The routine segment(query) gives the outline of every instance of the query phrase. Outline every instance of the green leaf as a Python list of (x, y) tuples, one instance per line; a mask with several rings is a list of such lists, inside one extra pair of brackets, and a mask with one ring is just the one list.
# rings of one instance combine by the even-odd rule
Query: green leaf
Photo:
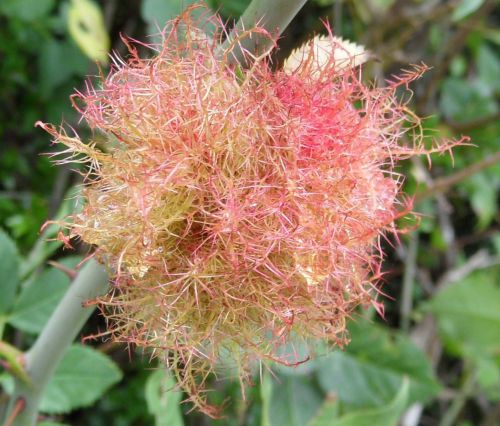
[(496, 28), (482, 28), (481, 31), (482, 35), (488, 40), (496, 44), (496, 45), (500, 45), (500, 29)]
[(175, 389), (176, 382), (166, 370), (160, 369), (151, 374), (148, 379), (145, 386), (145, 396), (149, 412), (155, 416), (155, 426), (183, 426), (184, 422), (180, 408), (180, 401), (182, 396), (182, 392)]
[(344, 403), (353, 407), (381, 406), (389, 403), (400, 388), (405, 376), (410, 379), (410, 390), (409, 403), (419, 401), (424, 402), (439, 392), (440, 387), (423, 352), (418, 348), (407, 338), (401, 334), (391, 333), (382, 327), (361, 320), (352, 322), (349, 327), (352, 340), (344, 352), (337, 350), (319, 362), (317, 371), (319, 383), (326, 392), (333, 393)]
[[(31, 333), (39, 333), (43, 328), (55, 308), (65, 293), (70, 284), (70, 279), (65, 273), (53, 267), (49, 267), (31, 281), (28, 284), (23, 290), (15, 303), (8, 320), (10, 324), (19, 329)], [(81, 257), (77, 256), (72, 256), (60, 260), (60, 263), (66, 267), (73, 268), (81, 261)]]
[(48, 97), (54, 90), (57, 87), (69, 79), (74, 75), (84, 75), (87, 71), (89, 62), (76, 46), (75, 44), (54, 39), (51, 39), (41, 45), (39, 53), (40, 92), (44, 97)]
[(19, 280), (19, 257), (16, 245), (8, 235), (0, 228), (0, 287), (1, 291), (0, 304), (0, 314), (7, 312), (11, 307), (14, 301)]
[(493, 401), (500, 401), (500, 356), (495, 357), (484, 357), (476, 360), (477, 376), (477, 380), (487, 398)]
[(43, 395), (40, 406), (41, 411), (47, 413), (66, 413), (78, 408), (89, 406), (99, 399), (109, 387), (121, 380), (122, 374), (120, 370), (110, 358), (97, 350), (76, 343), (69, 348), (48, 385)]
[(36, 426), (69, 426), (68, 424), (64, 423), (55, 422), (49, 421), (44, 421), (36, 424), (38, 425)]
[(451, 61), (450, 66), (450, 74), (454, 77), (460, 77), (464, 76), (468, 68), (468, 60), (462, 55), (455, 55)]
[(380, 407), (355, 411), (348, 413), (338, 419), (334, 419), (328, 423), (314, 424), (310, 426), (396, 426), (400, 417), (407, 406), (409, 393), (409, 381), (407, 379), (403, 381), (401, 386), (394, 398), (386, 405)]
[(459, 21), (463, 19), (471, 14), (481, 7), (485, 0), (461, 0), (455, 8), (452, 14), (452, 20), (455, 22)]
[(440, 332), (443, 337), (448, 349), (452, 352), (460, 355), (473, 356), (474, 353), (481, 354), (487, 353), (491, 354), (500, 353), (500, 287), (497, 282), (500, 277), (499, 271), (493, 269), (472, 274), (465, 279), (449, 286), (439, 293), (426, 305), (425, 309), (433, 313), (436, 317)]
[(42, 19), (47, 16), (54, 6), (54, 0), (2, 0), (0, 3), (0, 12), (11, 18), (17, 18), (24, 21), (34, 21)]
[(316, 414), (311, 420), (308, 424), (308, 426), (327, 426), (331, 425), (333, 420), (339, 418), (340, 409), (340, 405), (338, 399), (333, 399), (327, 398)]
[(467, 190), (470, 200), (471, 205), (478, 219), (478, 229), (485, 229), (491, 222), (494, 218), (497, 211), (497, 184), (494, 178), (491, 178), (487, 173), (483, 172), (484, 173), (477, 173), (464, 182), (462, 186)]
[(278, 375), (273, 380), (270, 395), (267, 403), (267, 408), (263, 422), (264, 425), (275, 426), (304, 426), (313, 417), (321, 405), (323, 398), (321, 393), (310, 377), (296, 376), (298, 377)]
[(479, 79), (487, 88), (491, 88), (492, 91), (500, 91), (500, 80), (498, 77), (500, 74), (500, 60), (497, 55), (486, 43), (482, 43), (478, 50), (477, 54), (476, 63)]
[(447, 119), (453, 120), (458, 123), (466, 123), (481, 118), (487, 117), (497, 112), (498, 108), (494, 99), (489, 91), (485, 89), (483, 84), (478, 81), (467, 81), (469, 80), (454, 77), (450, 77), (444, 80), (441, 90), (440, 109)]

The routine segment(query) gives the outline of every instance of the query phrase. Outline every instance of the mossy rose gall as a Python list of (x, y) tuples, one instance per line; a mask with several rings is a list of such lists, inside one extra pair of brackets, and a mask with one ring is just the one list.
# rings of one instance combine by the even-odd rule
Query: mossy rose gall
[[(40, 124), (64, 147), (70, 161), (85, 161), (89, 167), (83, 192), (84, 210), (61, 224), (70, 234), (95, 247), (95, 256), (107, 264), (112, 278), (112, 290), (97, 302), (109, 321), (109, 333), (116, 340), (149, 348), (170, 367), (194, 404), (212, 416), (218, 414), (206, 400), (206, 379), (216, 369), (221, 355), (236, 368), (243, 384), (250, 378), (252, 362), (270, 360), (292, 365), (304, 360), (279, 350), (288, 341), (324, 339), (342, 347), (348, 341), (344, 324), (358, 305), (382, 307), (377, 299), (382, 258), (380, 239), (396, 231), (395, 220), (412, 208), (400, 193), (402, 177), (394, 171), (398, 161), (413, 155), (448, 150), (456, 141), (426, 151), (416, 139), (410, 147), (399, 144), (402, 134), (418, 135), (418, 121), (396, 97), (395, 90), (417, 78), (424, 69), (418, 67), (380, 89), (362, 82), (356, 58), (332, 34), (321, 39), (321, 52), (313, 41), (283, 69), (272, 70), (266, 58), (255, 58), (247, 70), (230, 65), (216, 49), (225, 28), (214, 18), (218, 31), (208, 39), (189, 10), (165, 27), (162, 44), (150, 46), (154, 56), (143, 60), (129, 40), (130, 57), (126, 60), (116, 58), (109, 75), (75, 96), (75, 105), (97, 138), (89, 143), (47, 124)], [(264, 29), (255, 28), (240, 36), (247, 37)]]

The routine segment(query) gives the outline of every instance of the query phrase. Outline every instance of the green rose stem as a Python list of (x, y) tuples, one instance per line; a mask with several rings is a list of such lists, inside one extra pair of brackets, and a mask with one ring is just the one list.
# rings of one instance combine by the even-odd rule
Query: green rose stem
[(83, 307), (84, 302), (106, 293), (108, 286), (108, 277), (103, 267), (94, 260), (89, 260), (83, 267), (76, 277), (31, 349), (25, 354), (25, 370), (31, 383), (16, 379), (15, 392), (11, 399), (8, 412), (12, 412), (16, 406), (22, 405), (24, 407), (12, 421), (11, 426), (31, 426), (36, 424), (39, 402), (46, 387), (64, 354), (96, 307)]
[[(220, 47), (218, 53), (222, 56), (225, 51), (233, 44), (235, 44), (228, 59), (229, 63), (245, 65), (249, 57), (243, 52), (259, 55), (267, 53), (274, 45), (274, 38), (279, 36), (289, 24), (294, 17), (303, 6), (307, 0), (253, 0), (245, 11), (236, 25), (234, 30), (230, 33), (227, 39)], [(271, 39), (266, 35), (253, 34), (238, 41), (238, 34), (243, 34), (245, 30), (249, 29), (255, 26), (256, 24), (265, 29), (274, 37)]]
[[(15, 390), (10, 402), (7, 419), (5, 424), (9, 426), (32, 426), (36, 424), (39, 402), (48, 383), (55, 371), (66, 350), (75, 338), (93, 311), (95, 307), (83, 307), (83, 302), (105, 293), (108, 287), (108, 277), (103, 267), (92, 259), (82, 268), (35, 343), (25, 356), (25, 369), (31, 383), (27, 384), (18, 379), (15, 380)], [(272, 2), (265, 0), (253, 0), (244, 13), (220, 49), (221, 54), (235, 42), (235, 46), (228, 60), (232, 63), (245, 65), (245, 52), (259, 55), (267, 52), (273, 45), (273, 41), (263, 35), (254, 34), (246, 39), (237, 41), (237, 34), (258, 24), (267, 30), (275, 37), (280, 35), (307, 0), (276, 0)]]

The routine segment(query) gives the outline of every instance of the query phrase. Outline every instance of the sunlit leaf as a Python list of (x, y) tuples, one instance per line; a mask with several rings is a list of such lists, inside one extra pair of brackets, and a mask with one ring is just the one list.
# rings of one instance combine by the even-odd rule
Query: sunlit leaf
[(110, 40), (105, 25), (103, 16), (99, 7), (92, 0), (71, 0), (68, 13), (68, 28), (71, 35), (77, 44), (88, 57), (104, 64), (108, 64), (108, 53), (110, 46)]
[(452, 20), (456, 22), (461, 20), (465, 18), (474, 12), (481, 7), (485, 0), (461, 0), (457, 5), (454, 10), (452, 14)]

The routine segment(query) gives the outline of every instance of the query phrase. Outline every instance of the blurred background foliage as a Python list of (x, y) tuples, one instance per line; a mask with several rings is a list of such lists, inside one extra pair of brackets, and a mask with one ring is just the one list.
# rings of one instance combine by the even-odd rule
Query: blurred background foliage
[[(212, 400), (220, 402), (231, 396), (225, 419), (214, 421), (188, 409), (180, 393), (168, 391), (174, 384), (167, 373), (150, 364), (147, 354), (98, 340), (72, 346), (43, 397), (43, 425), (232, 425), (287, 426), (500, 425), (500, 217), (498, 208), (500, 128), (499, 111), (500, 79), (500, 11), (495, 0), (310, 0), (284, 33), (276, 61), (313, 34), (324, 30), (321, 19), (329, 21), (335, 33), (369, 47), (375, 58), (366, 68), (365, 77), (380, 84), (409, 64), (424, 62), (433, 69), (412, 86), (414, 111), (424, 118), (425, 138), (471, 136), (474, 147), (461, 147), (451, 156), (434, 157), (432, 169), (422, 160), (402, 165), (408, 193), (415, 196), (415, 210), (421, 213), (421, 227), (386, 244), (384, 320), (371, 311), (360, 312), (350, 325), (352, 343), (343, 350), (318, 347), (315, 359), (295, 369), (272, 366), (260, 375), (242, 403), (238, 382), (214, 379)], [(48, 155), (56, 148), (50, 146), (46, 133), (34, 128), (35, 121), (65, 122), (82, 133), (88, 132), (71, 106), (69, 95), (84, 87), (85, 76), (98, 74), (97, 59), (106, 70), (108, 49), (127, 56), (119, 33), (144, 41), (189, 4), (189, 0), (141, 0), (126, 2), (114, 0), (0, 0), (0, 280), (0, 337), (23, 350), (29, 347), (71, 282), (67, 274), (83, 257), (85, 248), (73, 253), (48, 240), (58, 231), (50, 227), (39, 233), (45, 219), (69, 213), (73, 207), (68, 193), (81, 179), (66, 166), (54, 167)], [(207, 4), (231, 24), (243, 12), (249, 0), (209, 0)], [(0, 408), (12, 389), (12, 378), (0, 369)], [(106, 326), (96, 314), (82, 332), (82, 336), (95, 334)], [(8, 360), (9, 352), (0, 342), (0, 360)]]

